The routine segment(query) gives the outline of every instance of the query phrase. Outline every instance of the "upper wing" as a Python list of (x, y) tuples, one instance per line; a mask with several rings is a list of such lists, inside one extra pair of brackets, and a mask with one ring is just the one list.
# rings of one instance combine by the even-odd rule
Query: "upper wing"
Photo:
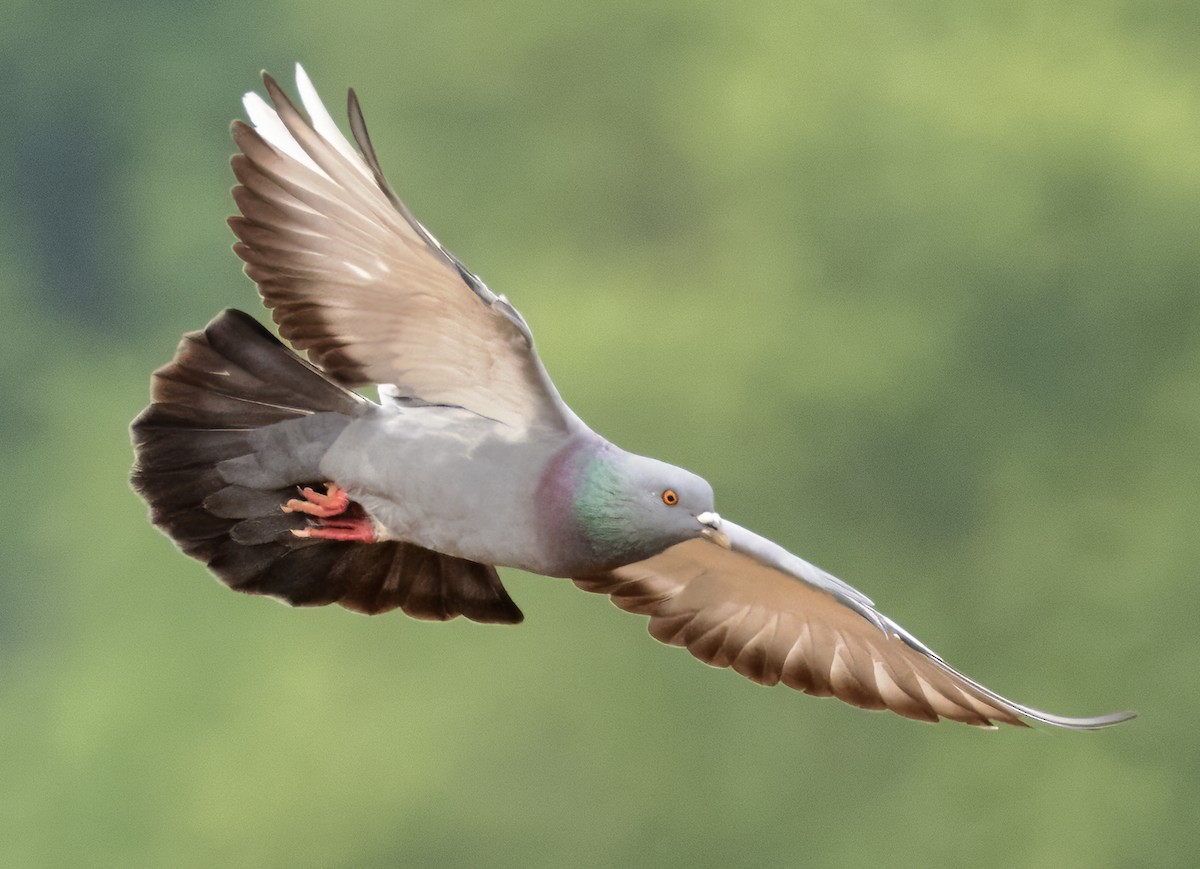
[(355, 94), (349, 93), (350, 123), (361, 154), (342, 136), (303, 70), (297, 65), (297, 82), (309, 119), (303, 116), (268, 74), (262, 75), (274, 107), (254, 93), (243, 100), (254, 127), (235, 120), (232, 134), (241, 152), (231, 162), (240, 185), (232, 192), (242, 214), (229, 222), (240, 241), (235, 247), (284, 336), (341, 383), (354, 386), (372, 382), (393, 385), (392, 394), (436, 404), (457, 405), (515, 427), (546, 426), (569, 428), (582, 424), (561, 399), (535, 353), (527, 324), (505, 298), (493, 293), (419, 223), (387, 185), (371, 145)]
[(935, 722), (942, 717), (986, 727), (999, 722), (1023, 726), (1022, 717), (1065, 728), (1094, 729), (1129, 719), (1133, 713), (1119, 713), (1093, 718), (1067, 718), (1048, 714), (1007, 700), (948, 666), (942, 659), (896, 623), (876, 611), (868, 598), (834, 577), (751, 532), (725, 520), (721, 526), (733, 548), (726, 549), (702, 538), (680, 543), (651, 558), (598, 575), (574, 580), (584, 590), (610, 594), (617, 607), (650, 616), (649, 633), (664, 643), (686, 647), (695, 657), (716, 667), (729, 667), (763, 685), (784, 684), (817, 696), (831, 696), (868, 709), (889, 709), (911, 718)]

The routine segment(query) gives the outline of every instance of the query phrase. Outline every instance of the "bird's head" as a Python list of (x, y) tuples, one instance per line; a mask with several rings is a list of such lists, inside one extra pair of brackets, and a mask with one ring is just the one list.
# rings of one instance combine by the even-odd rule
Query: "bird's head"
[(688, 471), (657, 460), (628, 453), (609, 446), (591, 455), (578, 479), (572, 505), (575, 519), (582, 534), (598, 553), (618, 564), (642, 560), (682, 541), (703, 536), (723, 545), (728, 545), (721, 530), (721, 520), (714, 510), (713, 489), (706, 480)]

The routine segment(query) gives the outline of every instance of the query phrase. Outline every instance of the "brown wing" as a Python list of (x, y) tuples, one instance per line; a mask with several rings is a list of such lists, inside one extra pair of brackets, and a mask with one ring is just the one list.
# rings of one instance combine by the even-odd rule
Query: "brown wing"
[(391, 393), (431, 403), (457, 405), (518, 428), (543, 425), (566, 429), (579, 423), (559, 397), (535, 353), (528, 328), (515, 309), (476, 278), (413, 217), (384, 181), (352, 92), (350, 102), (351, 124), (363, 154), (357, 153), (337, 129), (302, 70), (297, 68), (298, 81), (311, 121), (302, 115), (269, 75), (263, 76), (273, 107), (252, 93), (245, 100), (255, 127), (234, 121), (233, 136), (241, 152), (231, 160), (239, 185), (232, 191), (242, 215), (229, 220), (240, 241), (235, 247), (284, 336), (341, 383), (352, 386), (374, 383), (395, 385)]
[(1090, 730), (1132, 717), (1129, 713), (1088, 719), (1061, 718), (1010, 702), (957, 672), (892, 621), (874, 611), (860, 594), (793, 556), (794, 563), (817, 572), (810, 582), (784, 569), (789, 562), (762, 557), (765, 547), (774, 545), (731, 523), (724, 523), (736, 549), (744, 543), (759, 556), (727, 549), (701, 538), (681, 543), (650, 559), (594, 576), (574, 580), (584, 590), (609, 594), (619, 608), (650, 617), (649, 633), (663, 643), (686, 647), (695, 657), (715, 667), (730, 667), (761, 685), (781, 683), (816, 696), (832, 696), (870, 710), (888, 709), (911, 718), (932, 722), (945, 718), (985, 727), (997, 722), (1023, 726), (1022, 717), (1064, 727)]

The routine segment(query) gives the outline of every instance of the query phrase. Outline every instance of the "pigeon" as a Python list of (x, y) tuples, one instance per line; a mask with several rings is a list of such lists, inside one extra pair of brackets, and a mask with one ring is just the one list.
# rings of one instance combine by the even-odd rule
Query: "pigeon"
[[(226, 309), (201, 330), (184, 334), (172, 360), (151, 375), (150, 403), (130, 425), (134, 451), (133, 487), (149, 505), (151, 521), (230, 588), (300, 606), (338, 605), (368, 615), (399, 609), (417, 619), (513, 624), (524, 618), (502, 583), (497, 566), (568, 579), (584, 590), (608, 596), (622, 610), (649, 617), (649, 634), (715, 667), (727, 667), (762, 685), (778, 685), (928, 722), (947, 719), (987, 728), (1035, 723), (1079, 730), (1099, 729), (1134, 717), (1129, 711), (1082, 719), (1058, 716), (1010, 701), (957, 671), (855, 588), (715, 512), (713, 489), (702, 477), (657, 460), (625, 452), (589, 428), (563, 401), (534, 349), (530, 327), (505, 296), (494, 293), (413, 216), (386, 181), (353, 90), (348, 91), (349, 126), (357, 148), (341, 133), (302, 67), (295, 68), (303, 113), (268, 73), (262, 75), (269, 102), (251, 91), (243, 100), (250, 122), (232, 123), (236, 251), (289, 348), (248, 313)], [(355, 390), (377, 385), (378, 402)]]

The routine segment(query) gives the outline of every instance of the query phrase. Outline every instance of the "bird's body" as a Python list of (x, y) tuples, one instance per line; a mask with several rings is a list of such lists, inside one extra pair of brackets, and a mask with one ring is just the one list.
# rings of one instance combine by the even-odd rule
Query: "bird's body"
[[(534, 498), (548, 455), (562, 448), (571, 436), (558, 431), (519, 432), (460, 408), (438, 406), (382, 407), (349, 425), (320, 464), (323, 478), (337, 481), (378, 523), (387, 537), (414, 542), (423, 547), (478, 562), (542, 572), (550, 565), (530, 556), (540, 553)], [(461, 478), (469, 467), (482, 483), (469, 489), (447, 485), (445, 481)], [(380, 457), (380, 461), (363, 461), (363, 457)]]
[[(312, 359), (308, 364), (248, 315), (228, 309), (201, 331), (186, 334), (173, 360), (153, 375), (150, 404), (132, 425), (136, 456), (133, 484), (150, 505), (153, 522), (232, 588), (303, 606), (334, 603), (371, 615), (397, 608), (417, 618), (513, 623), (523, 618), (500, 582), (497, 565), (573, 580), (585, 590), (607, 594), (623, 609), (648, 616), (653, 637), (766, 685), (777, 684), (931, 722), (943, 717), (981, 726), (1032, 721), (1089, 730), (1127, 719), (1129, 712), (1093, 718), (1062, 718), (1007, 700), (956, 671), (855, 589), (763, 538), (716, 515), (710, 484), (686, 470), (621, 450), (590, 429), (564, 404), (533, 348), (530, 328), (508, 300), (493, 293), (417, 221), (386, 183), (352, 91), (348, 107), (358, 152), (340, 132), (301, 69), (297, 82), (309, 117), (303, 117), (270, 76), (263, 76), (273, 104), (251, 94), (244, 100), (254, 128), (235, 121), (234, 196), (242, 215), (231, 219), (239, 254), (286, 339)], [(380, 383), (378, 404), (351, 389)]]
[[(670, 486), (666, 481), (683, 479), (702, 492), (707, 484), (682, 470), (623, 451), (586, 428), (566, 432), (546, 427), (520, 431), (458, 407), (386, 404), (372, 409), (348, 424), (318, 463), (322, 478), (336, 481), (379, 525), (382, 539), (402, 540), (468, 560), (563, 578), (595, 573), (651, 556), (678, 540), (678, 532), (646, 534), (648, 525), (629, 513), (637, 502), (628, 492), (640, 477), (647, 478), (649, 496)], [(480, 482), (468, 489), (445, 484), (468, 476)], [(699, 501), (691, 515), (712, 511), (711, 489), (707, 501)], [(663, 482), (656, 486), (651, 480), (656, 471)]]

